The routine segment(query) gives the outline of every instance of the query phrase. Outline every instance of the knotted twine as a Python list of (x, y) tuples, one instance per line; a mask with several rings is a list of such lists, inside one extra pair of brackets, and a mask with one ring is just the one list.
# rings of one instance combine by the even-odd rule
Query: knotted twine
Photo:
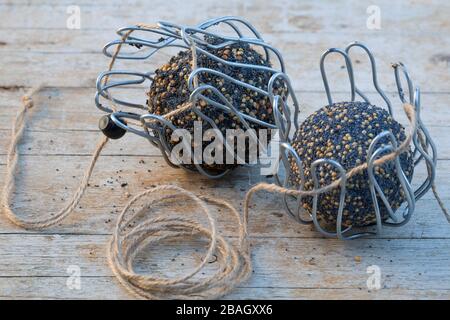
[[(250, 202), (255, 192), (262, 191), (300, 196), (313, 196), (327, 192), (339, 185), (343, 176), (328, 185), (308, 191), (284, 188), (274, 184), (260, 183), (251, 188), (245, 196), (243, 220), (232, 205), (223, 200), (211, 197), (198, 197), (185, 189), (171, 185), (158, 186), (140, 193), (130, 200), (119, 216), (113, 233), (108, 252), (108, 259), (111, 269), (124, 287), (137, 296), (148, 299), (170, 299), (217, 298), (226, 294), (248, 278), (252, 270), (248, 240), (248, 223)], [(15, 175), (19, 158), (18, 145), (22, 139), (28, 112), (35, 106), (32, 97), (43, 88), (39, 86), (22, 97), (22, 103), (13, 125), (11, 141), (8, 149), (5, 180), (1, 201), (3, 211), (10, 221), (24, 229), (43, 229), (57, 224), (67, 217), (78, 204), (87, 187), (95, 165), (101, 152), (109, 139), (102, 136), (94, 151), (91, 160), (78, 188), (64, 208), (55, 214), (43, 218), (27, 219), (19, 217), (11, 207), (11, 196), (15, 189)], [(163, 278), (136, 272), (133, 267), (134, 258), (148, 245), (156, 245), (166, 239), (181, 240), (188, 235), (201, 237), (209, 239), (209, 248), (201, 262), (189, 274), (175, 278)], [(170, 198), (179, 200), (192, 200), (209, 221), (209, 229), (196, 221), (181, 217), (170, 217), (163, 215), (152, 215), (152, 207)], [(224, 207), (230, 211), (238, 223), (238, 245), (230, 245), (226, 239), (218, 234), (216, 224), (207, 204)], [(374, 165), (380, 165), (393, 160), (407, 149), (417, 131), (417, 122), (415, 108), (409, 104), (403, 104), (410, 124), (410, 131), (405, 140), (393, 151), (375, 160)], [(212, 276), (195, 279), (196, 275), (202, 270), (214, 254), (217, 258), (218, 269)], [(450, 216), (437, 192), (436, 187), (433, 182), (432, 190), (446, 218), (450, 223)], [(130, 30), (123, 36), (122, 43), (118, 45), (109, 65), (111, 71), (122, 44), (134, 30)], [(367, 169), (366, 162), (346, 172), (347, 179)], [(136, 211), (132, 208), (138, 201), (147, 197), (151, 197), (142, 208)], [(187, 104), (165, 115), (166, 117), (188, 109), (191, 105)], [(145, 217), (131, 228), (129, 223), (139, 216)], [(419, 139), (424, 150), (428, 153), (427, 146), (419, 131)], [(195, 54), (192, 62), (195, 64)], [(133, 212), (129, 218), (129, 211)], [(104, 81), (109, 81), (107, 76)]]

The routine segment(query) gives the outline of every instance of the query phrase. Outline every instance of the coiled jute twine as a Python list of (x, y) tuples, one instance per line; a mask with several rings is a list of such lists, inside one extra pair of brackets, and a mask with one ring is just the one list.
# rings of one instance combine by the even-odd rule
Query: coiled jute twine
[[(248, 237), (248, 222), (250, 201), (255, 193), (262, 190), (270, 192), (298, 196), (313, 196), (327, 192), (340, 185), (341, 177), (328, 185), (311, 191), (288, 189), (273, 184), (261, 183), (251, 188), (245, 196), (243, 218), (230, 203), (218, 198), (198, 196), (180, 187), (172, 185), (163, 185), (141, 192), (129, 201), (118, 217), (108, 249), (108, 263), (122, 285), (138, 297), (148, 299), (211, 299), (220, 297), (228, 293), (248, 278), (252, 270)], [(9, 220), (22, 228), (38, 230), (58, 224), (76, 208), (87, 187), (95, 165), (108, 140), (105, 136), (101, 138), (94, 151), (90, 162), (78, 188), (64, 208), (55, 214), (33, 219), (21, 218), (11, 207), (12, 194), (15, 190), (15, 178), (19, 157), (18, 145), (22, 139), (28, 114), (34, 107), (33, 96), (44, 87), (38, 86), (22, 97), (22, 103), (13, 125), (11, 141), (8, 149), (5, 180), (1, 201), (2, 210)], [(199, 264), (188, 274), (174, 278), (163, 278), (151, 274), (136, 272), (133, 267), (136, 256), (147, 246), (156, 246), (166, 240), (183, 241), (188, 235), (209, 240), (207, 253)], [(209, 228), (200, 222), (180, 216), (167, 215), (154, 212), (153, 208), (166, 201), (172, 201), (176, 203), (193, 202), (198, 210), (202, 213)], [(237, 244), (233, 245), (218, 233), (215, 219), (211, 212), (211, 207), (222, 207), (228, 210), (236, 221), (238, 237)], [(410, 123), (410, 132), (398, 148), (376, 160), (375, 166), (391, 161), (407, 149), (417, 131), (416, 114), (413, 105), (403, 104)], [(205, 267), (212, 257), (217, 257), (217, 270), (208, 277), (195, 277)], [(367, 169), (367, 164), (364, 163), (346, 172), (347, 179)], [(450, 217), (433, 184), (432, 190), (449, 223)], [(423, 148), (427, 152), (427, 146), (419, 131), (419, 139)], [(110, 70), (120, 49), (119, 44), (112, 58)], [(136, 210), (135, 206), (142, 201), (145, 204)], [(188, 104), (180, 109), (190, 108)], [(128, 37), (131, 31), (123, 36)]]

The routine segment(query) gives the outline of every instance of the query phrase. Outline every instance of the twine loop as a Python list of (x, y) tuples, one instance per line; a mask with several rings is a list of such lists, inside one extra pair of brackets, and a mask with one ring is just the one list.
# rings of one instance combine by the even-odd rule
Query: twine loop
[[(237, 285), (248, 278), (251, 272), (251, 263), (245, 230), (239, 214), (229, 203), (222, 200), (209, 197), (198, 197), (189, 191), (173, 185), (163, 185), (141, 193), (131, 200), (123, 210), (118, 219), (110, 245), (109, 256), (109, 263), (113, 271), (123, 286), (136, 295), (149, 299), (211, 299), (223, 296), (232, 290)], [(152, 246), (156, 246), (165, 240), (184, 241), (188, 237), (207, 238), (209, 245), (208, 251), (200, 263), (190, 272), (186, 275), (174, 278), (164, 278), (151, 275), (144, 275), (133, 270), (133, 260), (143, 249)], [(196, 221), (179, 216), (172, 217), (165, 212), (155, 216), (154, 207), (165, 201), (185, 202), (190, 200), (199, 209), (208, 222), (209, 228)], [(237, 246), (231, 245), (224, 237), (218, 234), (215, 220), (211, 213), (208, 204), (226, 208), (237, 222), (239, 235)], [(196, 277), (212, 259), (215, 254), (218, 270), (207, 277), (200, 278)], [(132, 210), (133, 206), (142, 198), (148, 198), (140, 210)]]

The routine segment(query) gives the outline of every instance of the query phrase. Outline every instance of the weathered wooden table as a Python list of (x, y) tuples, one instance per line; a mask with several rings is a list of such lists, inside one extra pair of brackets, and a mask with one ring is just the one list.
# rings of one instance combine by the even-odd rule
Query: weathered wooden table
[[(33, 123), (27, 128), (17, 180), (18, 192), (15, 198), (16, 209), (25, 215), (44, 215), (58, 210), (76, 187), (98, 139), (97, 120), (101, 113), (93, 106), (94, 82), (98, 73), (106, 68), (107, 60), (101, 53), (102, 45), (115, 37), (114, 29), (138, 22), (173, 21), (194, 24), (208, 18), (224, 15), (236, 15), (248, 18), (283, 54), (302, 105), (302, 118), (326, 103), (318, 67), (320, 54), (329, 47), (341, 47), (354, 40), (362, 41), (372, 48), (377, 58), (381, 84), (396, 103), (397, 114), (401, 114), (390, 63), (401, 60), (408, 66), (415, 83), (423, 89), (423, 118), (435, 140), (439, 151), (437, 184), (446, 204), (450, 207), (450, 150), (449, 146), (450, 126), (450, 4), (444, 0), (375, 1), (380, 10), (380, 30), (366, 28), (372, 1), (194, 1), (190, 4), (184, 0), (162, 1), (77, 0), (81, 15), (81, 29), (67, 29), (73, 0), (0, 0), (0, 138), (0, 178), (5, 170), (6, 152), (11, 124), (19, 104), (19, 99), (26, 89), (45, 81), (47, 88), (39, 95)], [(252, 208), (250, 230), (253, 253), (254, 271), (250, 279), (226, 298), (362, 299), (395, 298), (450, 298), (450, 228), (431, 193), (420, 200), (411, 222), (403, 228), (388, 229), (381, 237), (348, 242), (321, 238), (317, 232), (292, 222), (284, 213), (280, 196), (262, 193), (256, 197)], [(207, 193), (225, 198), (241, 209), (242, 200), (250, 185), (264, 179), (257, 176), (257, 170), (240, 169), (226, 179), (213, 181), (168, 167), (156, 150), (143, 140), (130, 134), (123, 139), (109, 144), (100, 159), (89, 187), (78, 208), (63, 224), (41, 232), (24, 231), (10, 224), (4, 216), (0, 216), (0, 298), (98, 298), (105, 299), (132, 298), (115, 279), (106, 262), (106, 246), (118, 213), (128, 200), (127, 193), (132, 195), (153, 185), (170, 183), (189, 188), (198, 194)], [(167, 245), (142, 258), (142, 267), (162, 273), (181, 272), (201, 259), (203, 250)], [(337, 94), (344, 99), (348, 85), (340, 63), (331, 73)], [(373, 93), (365, 60), (362, 56), (360, 65), (356, 66), (357, 78), (361, 88)], [(368, 266), (377, 265), (381, 273), (381, 290), (368, 290)], [(225, 215), (219, 218), (223, 233), (232, 238), (236, 235), (235, 223)], [(69, 280), (79, 272), (81, 277), (80, 287)], [(139, 99), (145, 99), (144, 92), (136, 90), (132, 94)], [(152, 66), (142, 63), (143, 71)]]

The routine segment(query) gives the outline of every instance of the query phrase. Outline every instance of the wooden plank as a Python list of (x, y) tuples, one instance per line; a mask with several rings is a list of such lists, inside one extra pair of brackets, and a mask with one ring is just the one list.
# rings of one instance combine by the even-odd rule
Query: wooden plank
[[(97, 119), (104, 113), (96, 108), (94, 102), (95, 88), (47, 88), (35, 97), (35, 107), (30, 128), (32, 130), (44, 130), (48, 131), (65, 129), (70, 130), (97, 130)], [(450, 109), (446, 107), (450, 98), (450, 93), (423, 93), (421, 118), (427, 127), (438, 126), (447, 126), (450, 115)], [(0, 90), (0, 129), (10, 129), (20, 103), (21, 96), (25, 93), (26, 89), (16, 89), (12, 90)], [(297, 91), (296, 95), (300, 104), (300, 121), (322, 106), (327, 104), (325, 92)], [(117, 95), (130, 101), (145, 104), (146, 97), (145, 93), (148, 89), (144, 87), (120, 90)], [(388, 95), (393, 105), (395, 118), (403, 124), (407, 125), (406, 117), (402, 109), (398, 94), (391, 91)], [(345, 92), (337, 92), (332, 96), (335, 101), (349, 100), (349, 94)], [(369, 98), (378, 106), (385, 107), (376, 93), (368, 93)], [(143, 111), (123, 108), (131, 112), (144, 113)]]
[[(448, 83), (449, 79), (448, 64), (444, 54), (450, 47), (450, 37), (426, 37), (416, 44), (414, 51), (406, 50), (408, 43), (415, 40), (415, 36), (408, 37), (403, 35), (390, 34), (382, 36), (375, 36), (371, 34), (364, 34), (357, 38), (350, 37), (346, 35), (324, 34), (319, 38), (313, 34), (299, 38), (294, 38), (288, 34), (279, 34), (267, 40), (281, 51), (287, 66), (287, 70), (297, 90), (322, 90), (323, 86), (319, 70), (319, 60), (321, 55), (326, 49), (334, 46), (341, 47), (354, 40), (365, 42), (373, 51), (377, 58), (380, 83), (385, 90), (392, 91), (396, 90), (393, 74), (390, 66), (392, 62), (403, 61), (409, 68), (413, 81), (427, 92), (449, 92)], [(71, 51), (65, 47), (63, 52), (27, 51), (20, 54), (8, 54), (0, 62), (0, 68), (4, 71), (0, 83), (0, 87), (23, 86), (32, 86), (44, 81), (50, 86), (62, 87), (67, 86), (71, 87), (75, 86), (94, 87), (95, 80), (99, 73), (105, 70), (109, 60), (100, 53), (105, 41), (99, 42), (94, 36), (87, 42), (92, 48), (88, 51)], [(340, 69), (344, 61), (334, 54), (327, 63), (329, 79), (334, 90), (341, 91), (348, 90), (348, 83), (345, 70)], [(362, 90), (373, 90), (370, 75), (366, 66), (367, 58), (355, 50), (354, 55), (355, 59), (362, 62), (355, 67), (358, 83)], [(115, 68), (142, 71), (143, 61), (124, 62), (122, 59)], [(168, 59), (166, 55), (157, 56), (149, 63), (144, 64), (147, 72), (163, 64)], [(111, 40), (116, 38), (111, 36)]]
[[(111, 277), (82, 277), (81, 280), (82, 285), (80, 290), (72, 290), (67, 288), (66, 283), (67, 277), (9, 277), (7, 278), (0, 278), (0, 299), (83, 299), (92, 299), (96, 300), (101, 299), (113, 300), (120, 299), (134, 299), (135, 297), (131, 295), (118, 285), (117, 280)], [(330, 289), (310, 288), (266, 288), (238, 287), (231, 293), (223, 298), (224, 300), (231, 299), (288, 299), (341, 300), (348, 299), (357, 300), (361, 299), (365, 300), (370, 299), (406, 299), (410, 300), (413, 296), (416, 299), (448, 299), (450, 292), (449, 290), (425, 290), (403, 289), (383, 289), (378, 291), (374, 290), (360, 289), (346, 289), (334, 288)]]
[[(153, 22), (157, 20), (164, 20), (194, 24), (204, 19), (226, 15), (235, 15), (245, 17), (253, 22), (258, 21), (261, 25), (260, 29), (266, 31), (286, 31), (297, 32), (301, 31), (332, 32), (337, 33), (365, 29), (369, 32), (366, 26), (366, 21), (369, 16), (366, 9), (373, 3), (364, 1), (356, 3), (348, 0), (337, 3), (331, 0), (309, 3), (294, 1), (266, 2), (262, 5), (258, 2), (243, 2), (235, 0), (223, 2), (206, 2), (199, 0), (187, 2), (180, 0), (168, 2), (160, 0), (150, 2), (140, 1), (133, 1), (125, 3), (118, 1), (108, 1), (104, 0), (93, 3), (86, 1), (77, 2), (82, 11), (82, 28), (116, 28), (119, 23)], [(381, 12), (382, 31), (398, 33), (445, 32), (450, 30), (449, 24), (445, 22), (450, 10), (450, 6), (442, 1), (422, 2), (399, 1), (394, 3), (386, 0), (376, 2)], [(34, 2), (23, 2), (23, 6), (3, 0), (0, 6), (4, 14), (0, 27), (5, 28), (65, 28), (68, 15), (66, 11), (68, 5), (74, 5), (69, 1), (63, 1), (56, 4), (52, 1)], [(196, 15), (190, 14), (192, 8), (196, 8)], [(99, 9), (103, 13), (99, 21)], [(334, 14), (330, 20), (330, 12)]]
[[(97, 120), (102, 113), (93, 106), (92, 98), (94, 94), (94, 90), (72, 89), (52, 89), (48, 96), (44, 93), (36, 99), (36, 109), (33, 115), (33, 121), (28, 125), (31, 132), (26, 135), (22, 148), (24, 154), (36, 155), (43, 154), (59, 154), (90, 155), (98, 138)], [(449, 127), (445, 127), (445, 114), (448, 108), (444, 108), (448, 95), (432, 94), (424, 96), (423, 117), (427, 120), (425, 125), (432, 124), (429, 128), (432, 136), (436, 143), (440, 159), (450, 159), (450, 150), (446, 148)], [(111, 143), (105, 154), (159, 155), (159, 151), (139, 137), (129, 133), (125, 138)], [(11, 124), (14, 118), (20, 93), (15, 91), (11, 92), (4, 91), (3, 95), (8, 97), (1, 105), (5, 106), (0, 114), (0, 131), (9, 134)], [(308, 98), (301, 102), (301, 119), (316, 109), (317, 102), (323, 94), (315, 93), (300, 93), (299, 97), (303, 95)], [(139, 102), (140, 90), (131, 90), (130, 100)], [(0, 142), (0, 154), (4, 154), (9, 141), (3, 138)], [(396, 113), (405, 124), (404, 116), (397, 103)], [(340, 94), (338, 98), (344, 99), (345, 94)]]
[[(349, 242), (340, 242), (333, 240), (323, 240), (293, 239), (277, 238), (279, 239), (252, 239), (252, 257), (254, 265), (254, 271), (249, 281), (241, 285), (241, 295), (253, 294), (245, 288), (259, 288), (262, 292), (265, 288), (314, 289), (349, 289), (366, 291), (367, 267), (373, 265), (379, 266), (382, 277), (382, 289), (377, 292), (378, 297), (387, 297), (391, 290), (409, 290), (414, 287), (417, 291), (431, 292), (441, 297), (449, 292), (450, 280), (445, 262), (449, 257), (450, 240), (433, 239), (429, 240), (368, 240)], [(106, 263), (105, 246), (109, 237), (105, 236), (15, 235), (1, 236), (0, 244), (3, 264), (0, 280), (0, 293), (9, 288), (9, 284), (19, 281), (10, 279), (26, 277), (38, 288), (51, 279), (54, 289), (67, 290), (65, 286), (68, 277), (67, 268), (73, 265), (78, 266), (83, 277), (82, 284), (89, 283), (92, 277), (102, 277), (111, 276), (111, 272)], [(184, 245), (170, 243), (162, 244), (155, 248), (147, 249), (145, 254), (138, 257), (136, 267), (139, 272), (150, 271), (159, 275), (178, 275), (188, 271), (200, 260), (205, 249), (204, 243), (187, 241)], [(117, 282), (110, 278), (87, 288), (93, 291), (106, 292), (106, 288), (113, 288), (112, 292), (117, 292)], [(206, 276), (215, 270), (215, 263), (210, 263), (202, 276)], [(14, 269), (4, 267), (10, 264), (14, 264)]]
[[(10, 52), (23, 53), (27, 52), (56, 53), (101, 53), (104, 44), (119, 38), (115, 31), (128, 25), (123, 21), (117, 21), (117, 24), (102, 30), (95, 30), (87, 28), (82, 28), (78, 30), (73, 30), (65, 28), (40, 30), (41, 29), (18, 29), (13, 32), (5, 32), (0, 35), (1, 42), (0, 52)], [(254, 25), (261, 33), (264, 40), (280, 49), (283, 52), (303, 50), (298, 54), (303, 56), (302, 52), (311, 48), (299, 48), (303, 44), (324, 44), (326, 49), (326, 43), (317, 38), (317, 32), (308, 30), (301, 30), (303, 36), (295, 37), (292, 30), (279, 31), (273, 30), (265, 30), (263, 22), (255, 21)], [(386, 38), (404, 42), (418, 36), (418, 32), (410, 33), (408, 29), (401, 33), (391, 33), (387, 35), (362, 28), (358, 28), (350, 32), (330, 30), (320, 34), (329, 42), (328, 46), (342, 46), (353, 40), (365, 40), (369, 46), (372, 40), (376, 42)], [(441, 46), (427, 46), (427, 48), (437, 51), (445, 49), (449, 36), (440, 32), (433, 33), (429, 32), (423, 40), (427, 43), (441, 43)], [(145, 33), (136, 33), (141, 37), (150, 37)], [(401, 52), (407, 52), (403, 48)], [(442, 62), (446, 61), (444, 56)], [(423, 46), (425, 44), (417, 44)]]
[[(63, 224), (44, 231), (50, 233), (110, 234), (115, 223), (118, 214), (132, 196), (152, 186), (164, 184), (174, 184), (188, 189), (198, 194), (207, 194), (225, 199), (241, 210), (244, 197), (249, 188), (258, 182), (271, 180), (260, 176), (257, 168), (250, 171), (244, 168), (238, 169), (229, 176), (220, 180), (210, 180), (197, 174), (189, 174), (181, 170), (168, 167), (162, 159), (156, 157), (106, 156), (100, 158), (88, 188), (78, 208)], [(55, 212), (61, 208), (76, 188), (89, 160), (87, 157), (59, 156), (26, 156), (20, 164), (17, 177), (17, 194), (14, 199), (14, 207), (21, 216), (36, 217)], [(257, 194), (252, 202), (250, 225), (250, 235), (255, 236), (306, 238), (322, 236), (312, 228), (294, 223), (284, 213), (282, 198), (280, 195), (262, 192)], [(387, 238), (449, 238), (450, 225), (446, 221), (430, 191), (419, 203), (411, 221), (402, 228), (385, 228), (382, 237)], [(450, 190), (444, 186), (448, 180), (450, 161), (439, 162), (437, 184), (446, 205), (450, 206)], [(217, 216), (225, 234), (231, 236), (236, 234), (235, 221), (228, 214)], [(4, 216), (0, 216), (0, 233), (21, 233), (26, 231), (11, 225)], [(184, 203), (182, 214), (195, 214), (196, 210)], [(6, 166), (0, 166), (0, 176), (4, 171)], [(417, 177), (423, 177), (423, 173), (418, 172)]]
[[(88, 155), (92, 154), (96, 141), (99, 141), (100, 135), (98, 131), (59, 130), (60, 131), (35, 131), (27, 133), (24, 141), (21, 146), (23, 154), (30, 155), (55, 155), (59, 154)], [(152, 146), (149, 142), (138, 136), (133, 134), (128, 134), (126, 138), (111, 143), (105, 151), (105, 154), (124, 155), (160, 155), (160, 150)], [(447, 147), (447, 137), (450, 131), (450, 127), (430, 127), (429, 130), (439, 150), (438, 159), (450, 159), (450, 151)], [(9, 143), (8, 139), (0, 140), (0, 154), (5, 154), (5, 150)], [(11, 130), (0, 130), (5, 135), (9, 135)]]

